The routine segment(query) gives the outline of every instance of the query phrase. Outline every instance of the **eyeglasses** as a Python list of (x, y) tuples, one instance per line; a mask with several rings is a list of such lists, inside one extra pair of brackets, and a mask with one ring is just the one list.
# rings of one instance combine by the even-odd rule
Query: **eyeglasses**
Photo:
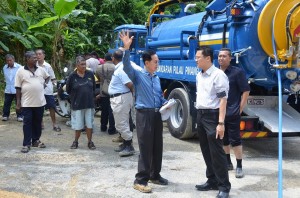
[(203, 57), (199, 56), (197, 58), (197, 56), (193, 59), (196, 61), (197, 61)]

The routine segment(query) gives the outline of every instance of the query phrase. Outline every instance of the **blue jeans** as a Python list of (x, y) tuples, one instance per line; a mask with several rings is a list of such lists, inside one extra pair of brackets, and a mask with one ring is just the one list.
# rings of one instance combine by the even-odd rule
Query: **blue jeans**
[[(10, 111), (11, 105), (13, 100), (15, 100), (16, 103), (16, 94), (11, 94), (5, 93), (5, 98), (3, 108), (3, 117), (9, 117), (10, 113)], [(18, 117), (23, 117), (21, 113), (17, 113), (17, 117), (20, 118)]]
[(24, 117), (23, 122), (23, 133), (24, 135), (23, 146), (31, 146), (31, 144), (40, 139), (42, 131), (41, 127), (42, 119), (43, 119), (44, 107), (42, 106), (40, 107), (22, 107), (22, 112)]

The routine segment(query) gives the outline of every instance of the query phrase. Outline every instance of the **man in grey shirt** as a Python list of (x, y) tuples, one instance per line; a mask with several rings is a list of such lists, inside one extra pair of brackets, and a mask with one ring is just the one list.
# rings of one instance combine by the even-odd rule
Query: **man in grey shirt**
[(115, 123), (111, 107), (110, 101), (110, 97), (102, 90), (104, 82), (105, 79), (109, 82), (110, 82), (115, 69), (115, 66), (112, 61), (112, 54), (110, 53), (106, 53), (105, 56), (105, 62), (104, 64), (99, 66), (97, 69), (95, 74), (98, 79), (100, 82), (100, 92), (96, 97), (96, 99), (101, 101), (100, 102), (102, 107), (101, 114), (101, 125), (100, 127), (102, 132), (106, 132), (107, 130), (107, 125), (109, 122), (108, 133), (108, 134), (112, 134), (111, 135), (116, 133)]

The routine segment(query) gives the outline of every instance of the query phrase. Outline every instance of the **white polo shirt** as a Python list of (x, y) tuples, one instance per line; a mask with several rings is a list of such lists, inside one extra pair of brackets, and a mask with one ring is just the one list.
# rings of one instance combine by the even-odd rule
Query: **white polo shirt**
[(228, 78), (224, 72), (218, 68), (216, 68), (213, 64), (207, 71), (203, 73), (202, 71), (199, 72), (196, 77), (196, 109), (216, 109), (220, 107), (220, 98), (226, 98), (228, 97), (229, 87), (229, 82)]
[(53, 85), (52, 80), (56, 78), (53, 69), (50, 64), (45, 61), (44, 62), (42, 65), (39, 65), (37, 61), (36, 65), (37, 64), (36, 66), (40, 66), (42, 68), (50, 75), (50, 79), (47, 85), (47, 86), (44, 91), (45, 95), (53, 95)]
[(22, 67), (17, 71), (15, 79), (15, 87), (21, 88), (21, 106), (24, 107), (39, 107), (43, 106), (47, 103), (46, 102), (44, 94), (44, 85), (45, 79), (49, 77), (49, 75), (43, 68), (39, 67), (37, 67), (34, 73), (32, 72), (25, 66), (26, 67)]

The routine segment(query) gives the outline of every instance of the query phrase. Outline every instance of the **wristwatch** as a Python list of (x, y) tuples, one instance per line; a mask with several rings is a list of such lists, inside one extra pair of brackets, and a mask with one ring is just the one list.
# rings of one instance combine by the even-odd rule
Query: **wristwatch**
[(218, 122), (218, 125), (224, 125), (224, 122)]

